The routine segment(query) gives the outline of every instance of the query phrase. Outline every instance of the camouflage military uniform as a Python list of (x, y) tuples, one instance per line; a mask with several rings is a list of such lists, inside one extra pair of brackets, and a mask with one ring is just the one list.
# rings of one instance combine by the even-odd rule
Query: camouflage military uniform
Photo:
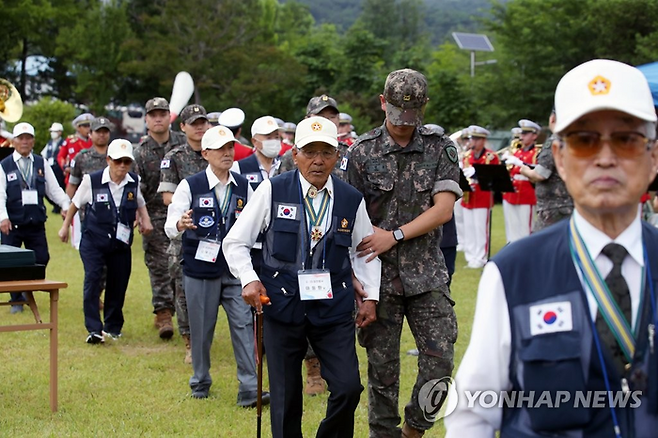
[[(343, 142), (338, 142), (338, 149), (340, 157), (332, 173), (333, 176), (345, 182), (348, 182), (348, 172), (347, 172), (349, 161), (349, 146)], [(278, 174), (281, 174), (287, 171), (296, 169), (297, 168), (293, 160), (292, 154), (292, 150), (287, 150), (281, 158), (280, 164), (278, 170)]]
[(169, 273), (167, 251), (169, 240), (164, 231), (164, 225), (167, 213), (167, 207), (163, 204), (162, 197), (157, 191), (160, 180), (160, 166), (165, 154), (174, 148), (186, 142), (185, 135), (181, 133), (170, 131), (169, 140), (163, 144), (159, 144), (150, 136), (145, 137), (135, 149), (134, 154), (137, 172), (140, 176), (140, 186), (153, 227), (153, 232), (148, 235), (143, 236), (144, 261), (148, 269), (152, 291), (152, 305), (155, 313), (161, 310), (168, 309), (173, 313), (175, 309), (174, 300), (174, 285)]
[(71, 162), (71, 168), (69, 180), (69, 183), (79, 186), (81, 184), (83, 176), (105, 168), (107, 165), (106, 157), (107, 157), (106, 153), (100, 154), (93, 145), (91, 148), (81, 150)]
[[(400, 362), (400, 333), (406, 316), (420, 353), (418, 359), (418, 375), (410, 400), (405, 409), (405, 421), (418, 430), (428, 430), (433, 424), (424, 418), (418, 399), (420, 389), (428, 381), (451, 375), (453, 367), (453, 346), (457, 338), (457, 323), (449, 290), (447, 286), (448, 274), (439, 245), (442, 235), (442, 226), (422, 236), (401, 242), (379, 256), (382, 262), (382, 281), (376, 322), (358, 331), (359, 343), (368, 350), (368, 375), (370, 436), (400, 436), (398, 407)], [(409, 144), (404, 148), (395, 143), (384, 125), (358, 138), (350, 153), (349, 182), (363, 194), (373, 225), (386, 230), (393, 230), (412, 221), (433, 205), (433, 196), (440, 192), (454, 192), (459, 198), (462, 194), (458, 184), (459, 171), (457, 150), (449, 138), (424, 127), (417, 127)]]
[(554, 160), (551, 146), (552, 138), (546, 142), (537, 158), (537, 165), (534, 170), (543, 177), (549, 176), (543, 181), (537, 182), (535, 186), (535, 191), (537, 199), (537, 216), (534, 231), (538, 231), (563, 219), (571, 216), (573, 209), (573, 200), (567, 191), (565, 183), (560, 177), (557, 171)]
[[(160, 167), (160, 183), (158, 187), (158, 193), (168, 192), (173, 193), (180, 182), (185, 178), (205, 170), (208, 165), (207, 161), (202, 157), (200, 152), (195, 151), (186, 143), (173, 149), (165, 155)], [(190, 335), (186, 301), (183, 286), (183, 276), (181, 264), (182, 258), (182, 241), (178, 239), (172, 239), (167, 250), (169, 274), (174, 284), (175, 304), (180, 335)]]

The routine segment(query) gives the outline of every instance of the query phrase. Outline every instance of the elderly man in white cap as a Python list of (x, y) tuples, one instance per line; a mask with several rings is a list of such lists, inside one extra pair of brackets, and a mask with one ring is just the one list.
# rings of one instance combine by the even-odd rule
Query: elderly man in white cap
[(511, 153), (506, 153), (503, 157), (506, 163), (511, 166), (510, 173), (515, 191), (503, 193), (503, 205), (507, 242), (513, 242), (532, 233), (534, 218), (534, 209), (536, 205), (536, 199), (534, 187), (527, 177), (521, 173), (521, 168), (525, 165), (534, 166), (537, 162), (537, 157), (539, 150), (535, 143), (541, 128), (537, 123), (526, 119), (518, 121), (520, 130), (520, 138), (517, 148)]
[[(574, 201), (575, 211), (569, 219), (505, 247), (485, 268), (480, 283), (470, 345), (463, 359), (450, 400), (457, 403), (456, 411), (445, 419), (449, 437), (494, 437), (497, 429), (502, 437), (655, 437), (658, 426), (658, 369), (655, 326), (658, 322), (655, 283), (658, 273), (658, 230), (641, 221), (637, 205), (658, 170), (658, 148), (656, 144), (656, 116), (648, 82), (638, 69), (619, 62), (597, 59), (578, 66), (562, 77), (555, 92), (556, 126), (560, 142), (553, 144), (556, 167)], [(478, 396), (486, 392), (486, 400)]]
[(261, 182), (274, 176), (278, 173), (278, 168), (280, 163), (279, 156), (282, 145), (281, 136), (278, 125), (274, 117), (270, 116), (262, 116), (254, 121), (251, 128), (251, 141), (254, 146), (254, 153), (248, 157), (234, 162), (231, 171), (236, 172), (244, 176), (255, 190)]
[(212, 381), (210, 374), (210, 352), (219, 308), (222, 304), (227, 315), (239, 381), (238, 406), (251, 407), (256, 404), (257, 378), (254, 355), (253, 319), (249, 307), (241, 298), (240, 282), (230, 272), (220, 248), (225, 237), (243, 210), (253, 192), (247, 180), (239, 174), (229, 171), (233, 163), (235, 138), (229, 128), (220, 125), (211, 128), (204, 133), (201, 143), (203, 158), (209, 163), (205, 170), (184, 179), (177, 187), (168, 210), (165, 232), (172, 239), (182, 235), (184, 287), (190, 327), (193, 374), (189, 381), (193, 397), (200, 399), (208, 397)]
[[(366, 307), (360, 293), (357, 298), (359, 308), (355, 324), (363, 327), (375, 320), (374, 304), (378, 301), (381, 269), (378, 257), (369, 263), (356, 256), (356, 248), (360, 241), (373, 232), (362, 195), (354, 188), (330, 175), (339, 157), (336, 124), (326, 118), (314, 116), (301, 121), (297, 127), (293, 156), (298, 169), (263, 182), (224, 241), (223, 251), (232, 273), (241, 279), (243, 299), (259, 312), (264, 311), (264, 344), (267, 352), (271, 398), (271, 425), (273, 438), (300, 437), (303, 406), (301, 364), (310, 342), (321, 364), (322, 376), (329, 384), (330, 394), (325, 418), (319, 426), (316, 437), (352, 437), (354, 432), (354, 414), (362, 391), (355, 348), (355, 327), (354, 310), (355, 290), (360, 291), (370, 303)], [(254, 272), (250, 252), (260, 232), (264, 234), (262, 267), (259, 273)], [(271, 304), (263, 309), (260, 298), (263, 294), (268, 296)]]
[[(31, 124), (23, 122), (14, 126), (12, 143), (15, 151), (0, 162), (0, 227), (2, 244), (18, 247), (24, 246), (34, 251), (37, 264), (48, 265), (49, 253), (45, 230), (47, 215), (43, 197), (48, 197), (65, 212), (69, 209), (70, 201), (60, 186), (51, 168), (41, 156), (33, 154), (35, 131)], [(11, 301), (22, 304), (12, 304), (11, 314), (23, 311), (21, 292), (11, 294)]]
[[(85, 342), (91, 344), (103, 343), (106, 337), (117, 341), (121, 336), (124, 323), (123, 308), (132, 266), (131, 247), (133, 240), (133, 226), (138, 218), (140, 233), (145, 234), (152, 232), (152, 226), (139, 185), (138, 175), (129, 171), (134, 161), (132, 144), (126, 139), (116, 139), (109, 144), (106, 159), (107, 167), (83, 176), (82, 181), (73, 198), (71, 207), (59, 232), (60, 239), (65, 243), (69, 237), (69, 227), (75, 214), (81, 207), (85, 206), (85, 226), (82, 236), (79, 250), (85, 273), (83, 292), (83, 305), (85, 324), (88, 334)], [(102, 287), (105, 286), (104, 317), (102, 322), (100, 315), (99, 300)], [(101, 281), (104, 266), (107, 270), (107, 280), (104, 286)]]
[[(57, 161), (57, 157), (61, 147), (64, 142), (63, 136), (63, 128), (62, 123), (54, 122), (49, 129), (50, 135), (50, 139), (41, 151), (41, 155), (53, 171), (61, 188), (65, 189), (64, 180), (64, 172)], [(53, 213), (60, 213), (61, 209), (53, 202), (49, 198), (49, 202), (53, 205)]]
[(491, 210), (494, 203), (493, 192), (482, 190), (478, 182), (474, 165), (499, 164), (498, 156), (492, 151), (485, 147), (489, 131), (477, 125), (471, 125), (466, 130), (469, 139), (467, 144), (469, 149), (463, 156), (463, 172), (470, 184), (472, 191), (465, 193), (461, 201), (463, 209), (463, 235), (459, 237), (463, 243), (464, 252), (468, 268), (478, 269), (483, 267), (488, 259), (490, 240), (489, 234), (491, 215)]

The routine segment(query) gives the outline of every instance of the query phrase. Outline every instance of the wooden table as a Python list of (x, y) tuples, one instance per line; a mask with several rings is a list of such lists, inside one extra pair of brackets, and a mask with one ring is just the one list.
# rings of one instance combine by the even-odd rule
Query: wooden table
[[(25, 292), (27, 300), (19, 303), (15, 302), (0, 302), (0, 306), (5, 306), (15, 304), (27, 304), (30, 308), (35, 318), (35, 324), (30, 324), (0, 325), (0, 332), (28, 331), (33, 330), (50, 330), (50, 405), (52, 413), (57, 411), (58, 369), (57, 365), (58, 355), (58, 305), (59, 289), (68, 287), (67, 283), (47, 280), (23, 280), (21, 281), (12, 281), (0, 282), (0, 293), (21, 292)], [(36, 291), (42, 291), (50, 294), (50, 323), (43, 323), (39, 314), (36, 302), (32, 294)]]

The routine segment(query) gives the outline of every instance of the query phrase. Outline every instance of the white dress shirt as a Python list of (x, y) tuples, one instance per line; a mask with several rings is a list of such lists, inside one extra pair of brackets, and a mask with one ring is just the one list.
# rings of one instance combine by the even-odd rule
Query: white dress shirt
[[(185, 178), (177, 187), (172, 197), (172, 201), (168, 207), (167, 217), (164, 228), (167, 235), (171, 240), (183, 234), (184, 230), (179, 231), (177, 228), (177, 223), (185, 212), (190, 209), (193, 201), (189, 184)], [(210, 189), (214, 190), (219, 206), (223, 203), (227, 192), (228, 184), (238, 185), (230, 171), (227, 184), (223, 184), (212, 171), (209, 165), (205, 171)], [(253, 193), (251, 186), (248, 186), (247, 200), (248, 202)]]
[[(448, 438), (481, 437), (494, 437), (495, 431), (500, 429), (503, 409), (500, 407), (484, 408), (476, 402), (469, 408), (464, 391), (492, 390), (497, 393), (511, 389), (509, 378), (509, 371), (511, 348), (511, 332), (508, 308), (504, 287), (499, 269), (493, 261), (485, 266), (480, 281), (470, 343), (459, 368), (455, 381), (458, 397), (458, 404), (455, 411), (444, 419)], [(641, 222), (639, 216), (614, 240), (593, 226), (574, 209), (575, 224), (590, 255), (603, 279), (612, 271), (613, 263), (600, 251), (608, 244), (613, 242), (624, 246), (629, 255), (622, 263), (622, 273), (628, 285), (631, 299), (632, 315), (631, 327), (633, 327), (638, 316), (644, 263)], [(595, 297), (586, 285), (578, 268), (576, 267), (588, 300), (592, 321), (596, 319), (598, 308)]]
[[(254, 281), (259, 281), (259, 277), (253, 268), (249, 251), (253, 247), (259, 233), (268, 228), (271, 220), (272, 187), (270, 181), (266, 180), (261, 183), (255, 192), (253, 199), (249, 202), (223, 242), (223, 249), (226, 260), (233, 275), (239, 278), (243, 287)], [(358, 208), (352, 232), (352, 244), (349, 251), (353, 271), (356, 277), (361, 283), (368, 295), (367, 300), (379, 301), (379, 291), (381, 280), (381, 263), (378, 257), (369, 263), (365, 262), (367, 257), (360, 258), (356, 256), (356, 248), (362, 239), (374, 233), (363, 199)], [(325, 192), (330, 196), (330, 201), (325, 215), (320, 227), (326, 231), (330, 228), (334, 201), (334, 187), (331, 175), (324, 187), (319, 191), (313, 202), (314, 209), (318, 210)], [(299, 173), (302, 193), (304, 197), (312, 185)], [(298, 214), (304, 214), (308, 223), (308, 216), (303, 208)], [(290, 251), (297, 251), (297, 248), (291, 248)], [(312, 245), (318, 244), (312, 241)]]
[[(116, 183), (111, 180), (108, 166), (103, 171), (101, 179), (102, 184), (108, 183), (109, 189), (112, 195), (115, 204), (118, 209), (121, 205), (121, 201), (123, 196), (124, 188), (128, 182), (135, 182), (128, 172), (119, 184)], [(90, 175), (89, 174), (85, 174), (80, 185), (75, 194), (72, 200), (75, 206), (79, 209), (88, 204), (92, 203), (92, 191)], [(139, 208), (144, 207), (145, 201), (138, 183), (137, 188), (137, 203)]]
[[(61, 207), (64, 211), (68, 210), (71, 201), (59, 184), (51, 168), (46, 161), (44, 162), (45, 192), (47, 197)], [(6, 191), (7, 185), (7, 178), (4, 169), (0, 165), (0, 221), (8, 219), (8, 215), (6, 207), (7, 195)], [(12, 154), (12, 158), (16, 164), (20, 170), (19, 160), (23, 157), (15, 150)], [(34, 174), (34, 158), (31, 152), (27, 158), (32, 162), (32, 174)]]
[[(265, 169), (258, 159), (256, 158), (258, 163), (259, 169), (263, 180), (269, 179), (277, 175), (279, 167), (280, 167), (281, 161), (279, 157), (275, 157), (273, 161), (269, 172)], [(230, 170), (239, 174), (242, 174), (238, 160), (234, 162)]]

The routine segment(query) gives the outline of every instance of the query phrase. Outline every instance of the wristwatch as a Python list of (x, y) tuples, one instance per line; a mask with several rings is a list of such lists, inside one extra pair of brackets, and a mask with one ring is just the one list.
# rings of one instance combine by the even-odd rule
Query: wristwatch
[(403, 232), (400, 228), (393, 230), (393, 236), (397, 243), (398, 242), (403, 241), (405, 237)]

